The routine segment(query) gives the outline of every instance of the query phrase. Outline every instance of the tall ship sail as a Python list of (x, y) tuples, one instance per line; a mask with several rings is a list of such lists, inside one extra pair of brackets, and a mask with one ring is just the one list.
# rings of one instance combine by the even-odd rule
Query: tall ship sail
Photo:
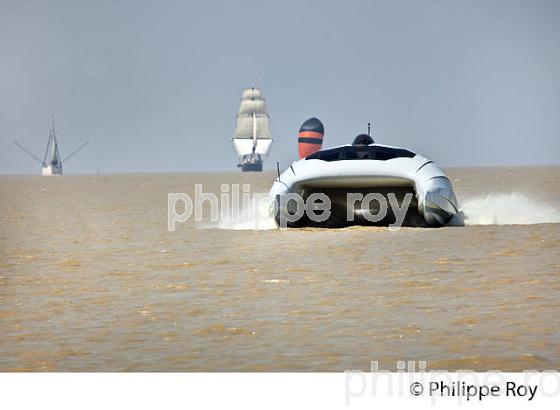
[(272, 142), (272, 137), (269, 124), (269, 116), (266, 109), (265, 101), (260, 90), (254, 87), (243, 90), (240, 105), (236, 119), (236, 127), (233, 140), (235, 149), (239, 158), (239, 162), (238, 166), (243, 171), (262, 171), (264, 158), (268, 155)]

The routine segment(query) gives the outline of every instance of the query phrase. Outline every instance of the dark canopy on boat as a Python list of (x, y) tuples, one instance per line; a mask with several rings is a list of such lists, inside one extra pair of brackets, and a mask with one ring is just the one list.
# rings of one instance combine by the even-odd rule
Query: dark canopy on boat
[(345, 160), (378, 160), (383, 161), (401, 157), (412, 158), (417, 154), (405, 149), (374, 145), (360, 146), (351, 145), (318, 151), (306, 158), (306, 160), (315, 159), (322, 160), (327, 162)]

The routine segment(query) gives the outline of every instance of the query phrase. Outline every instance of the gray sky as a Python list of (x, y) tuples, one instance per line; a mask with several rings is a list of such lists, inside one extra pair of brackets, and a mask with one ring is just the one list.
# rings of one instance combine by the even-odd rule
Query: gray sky
[(261, 1), (146, 1), (132, 0), (50, 1), (0, 0), (0, 173), (39, 174), (39, 166), (11, 142), (16, 139), (41, 156), (47, 139), (51, 112), (55, 114), (63, 158), (100, 127), (102, 131), (90, 146), (65, 164), (66, 173), (109, 172), (233, 170), (237, 160), (231, 142), (241, 90), (253, 82), (262, 87), (269, 109), (275, 142), (264, 168), (273, 169), (277, 159), (284, 167), (297, 158), (297, 132), (303, 120), (315, 115), (326, 124), (325, 147), (348, 142), (372, 120), (375, 141), (410, 148), (443, 165), (491, 165), (560, 164), (560, 1)]

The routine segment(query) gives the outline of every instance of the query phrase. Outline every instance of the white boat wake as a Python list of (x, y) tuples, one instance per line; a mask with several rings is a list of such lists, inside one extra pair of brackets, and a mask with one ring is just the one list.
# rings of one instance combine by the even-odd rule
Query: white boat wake
[(269, 213), (269, 204), (268, 200), (263, 199), (261, 194), (261, 199), (253, 198), (250, 206), (241, 209), (237, 212), (237, 216), (231, 209), (228, 215), (221, 215), (220, 219), (218, 222), (208, 225), (198, 227), (204, 229), (242, 230), (253, 230), (258, 231), (276, 229), (277, 227), (273, 218)]
[(557, 209), (547, 204), (531, 199), (520, 193), (500, 193), (483, 196), (479, 196), (460, 201), (460, 207), (461, 213), (452, 220), (450, 225), (522, 225), (546, 223), (556, 223), (560, 222), (560, 210)]
[[(494, 225), (523, 225), (547, 223), (560, 223), (560, 210), (548, 204), (531, 199), (520, 193), (498, 193), (464, 199), (460, 201), (460, 213), (455, 216), (448, 225), (455, 226)], [(253, 201), (252, 206), (239, 211), (239, 215), (222, 216), (218, 222), (209, 225), (199, 226), (199, 229), (246, 230), (269, 230), (277, 228), (274, 219), (269, 214), (269, 201)]]

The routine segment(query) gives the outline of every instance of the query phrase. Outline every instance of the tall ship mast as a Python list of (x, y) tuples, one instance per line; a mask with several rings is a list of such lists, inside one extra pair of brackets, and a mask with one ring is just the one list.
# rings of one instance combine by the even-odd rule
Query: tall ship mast
[(76, 154), (88, 144), (92, 140), (90, 139), (86, 140), (85, 142), (69, 155), (65, 159), (61, 159), (60, 153), (57, 140), (54, 122), (54, 117), (53, 115), (47, 143), (44, 155), (42, 160), (15, 140), (14, 143), (29, 155), (37, 161), (41, 163), (42, 167), (42, 176), (61, 175), (63, 172), (62, 164)]
[(269, 124), (269, 116), (267, 112), (264, 99), (260, 90), (254, 86), (243, 91), (239, 109), (236, 118), (236, 127), (233, 140), (235, 149), (239, 158), (239, 166), (243, 172), (252, 171), (262, 172), (264, 158), (268, 155), (272, 142), (272, 137)]

